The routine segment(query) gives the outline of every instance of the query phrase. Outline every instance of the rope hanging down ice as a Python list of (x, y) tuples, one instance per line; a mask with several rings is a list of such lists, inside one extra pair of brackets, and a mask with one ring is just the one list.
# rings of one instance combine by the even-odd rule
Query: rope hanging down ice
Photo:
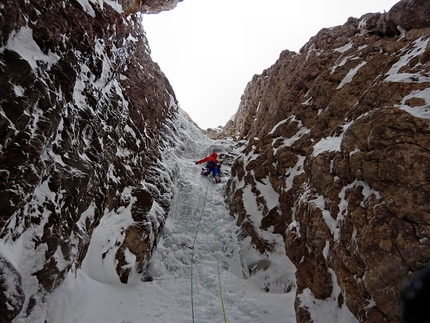
[[(224, 320), (225, 323), (227, 323), (226, 315), (223, 297), (221, 281), (220, 268), (219, 262), (218, 247), (217, 234), (214, 227), (214, 234), (216, 250), (216, 257), (217, 267), (218, 283), (219, 287), (220, 297), (222, 308)], [(213, 210), (214, 208), (212, 206), (212, 219), (213, 217)]]
[(195, 243), (199, 229), (200, 225), (203, 215), (207, 198), (208, 191), (209, 185), (210, 182), (208, 180), (208, 184), (207, 186), (205, 195), (202, 209), (199, 221), (196, 230), (192, 246), (190, 247), (192, 251), (191, 260), (191, 301), (192, 313), (192, 317), (193, 323), (195, 322), (194, 318), (194, 314), (193, 285), (193, 274), (194, 254), (194, 249)]
[[(194, 248), (196, 239), (199, 229), (200, 225), (203, 215), (206, 203), (209, 185), (210, 182), (208, 180), (208, 185), (206, 189), (202, 210), (196, 231), (192, 246), (190, 247), (192, 251), (191, 264), (191, 297), (192, 313), (192, 317), (193, 323), (195, 322), (194, 316), (193, 283), (193, 274), (194, 252)], [(217, 271), (218, 277), (218, 283), (219, 287), (220, 297), (222, 308), (224, 318), (224, 322), (227, 323), (224, 303), (223, 298), (221, 281), (219, 261), (218, 250), (218, 243), (216, 235), (215, 227), (213, 231), (214, 233), (216, 252)], [(212, 212), (211, 217), (213, 218), (214, 207), (212, 207)]]

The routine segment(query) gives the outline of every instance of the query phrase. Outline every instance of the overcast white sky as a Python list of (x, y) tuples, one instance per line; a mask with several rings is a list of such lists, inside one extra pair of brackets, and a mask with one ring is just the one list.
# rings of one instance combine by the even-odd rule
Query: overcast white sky
[(245, 87), (254, 74), (259, 74), (277, 60), (282, 50), (286, 49), (297, 51), (313, 36), (317, 34), (322, 28), (343, 25), (350, 16), (359, 17), (366, 13), (388, 11), (398, 0), (392, 0), (251, 0), (183, 0), (174, 10), (154, 15), (144, 15), (143, 23), (152, 52), (152, 59), (158, 63), (172, 85), (180, 105), (201, 128), (223, 126), (237, 110)]

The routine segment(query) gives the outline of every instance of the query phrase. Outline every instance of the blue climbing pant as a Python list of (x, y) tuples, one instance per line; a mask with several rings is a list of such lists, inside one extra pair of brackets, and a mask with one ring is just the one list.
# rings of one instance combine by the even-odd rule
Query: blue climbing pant
[(212, 172), (213, 172), (213, 176), (219, 176), (219, 170), (217, 166), (215, 167), (208, 167), (206, 171), (202, 174), (205, 176), (207, 176)]

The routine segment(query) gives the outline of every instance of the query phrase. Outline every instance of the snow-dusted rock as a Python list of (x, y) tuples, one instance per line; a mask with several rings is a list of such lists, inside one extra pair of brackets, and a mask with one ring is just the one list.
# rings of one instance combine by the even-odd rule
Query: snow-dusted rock
[[(1, 312), (8, 311), (14, 315), (22, 308), (21, 317), (30, 314), (34, 306), (43, 300), (43, 294), (52, 290), (61, 283), (67, 273), (85, 264), (91, 273), (92, 260), (102, 263), (111, 281), (127, 283), (135, 272), (143, 269), (155, 247), (158, 235), (165, 222), (172, 196), (172, 173), (163, 162), (162, 153), (166, 130), (172, 127), (177, 111), (175, 95), (167, 79), (150, 57), (150, 52), (141, 23), (142, 16), (137, 10), (148, 11), (172, 8), (178, 1), (145, 1), (145, 9), (140, 1), (89, 0), (67, 1), (42, 1), (5, 1), (0, 6), (0, 101), (0, 206), (0, 251), (14, 273), (17, 282), (22, 278), (22, 293), (15, 293), (18, 306), (12, 309), (4, 302), (0, 303)], [(20, 287), (8, 286), (10, 280), (1, 279), (1, 290)], [(91, 259), (84, 262), (91, 242)], [(108, 230), (105, 223), (113, 224)], [(24, 294), (25, 302), (19, 303)]]
[(25, 296), (23, 290), (21, 277), (19, 273), (13, 265), (0, 254), (0, 302), (5, 305), (0, 308), (0, 322), (4, 323), (11, 322), (19, 313), (22, 309), (24, 305), (25, 300)]
[(399, 322), (399, 290), (410, 273), (426, 267), (430, 260), (429, 238), (430, 208), (430, 161), (430, 2), (422, 0), (406, 0), (398, 3), (390, 12), (382, 14), (367, 14), (360, 18), (350, 18), (345, 25), (322, 30), (297, 53), (284, 51), (274, 65), (258, 75), (247, 85), (234, 121), (229, 123), (220, 135), (235, 136), (244, 145), (243, 154), (234, 164), (228, 190), (228, 199), (238, 224), (260, 252), (270, 252), (271, 246), (264, 239), (264, 230), (284, 235), (286, 253), (296, 266), (297, 287), (296, 308), (298, 322), (310, 322), (319, 315), (311, 305), (319, 303), (320, 308), (339, 308), (332, 311), (332, 322), (338, 320), (342, 311), (349, 311), (361, 322)]

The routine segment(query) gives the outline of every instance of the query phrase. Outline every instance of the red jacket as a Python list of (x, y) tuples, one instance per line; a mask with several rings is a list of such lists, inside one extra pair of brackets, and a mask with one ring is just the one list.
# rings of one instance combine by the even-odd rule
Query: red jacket
[(215, 153), (213, 153), (209, 156), (202, 159), (196, 162), (199, 164), (209, 161), (212, 161), (216, 163), (217, 164), (218, 164), (217, 157), (218, 156), (217, 153), (213, 152)]

